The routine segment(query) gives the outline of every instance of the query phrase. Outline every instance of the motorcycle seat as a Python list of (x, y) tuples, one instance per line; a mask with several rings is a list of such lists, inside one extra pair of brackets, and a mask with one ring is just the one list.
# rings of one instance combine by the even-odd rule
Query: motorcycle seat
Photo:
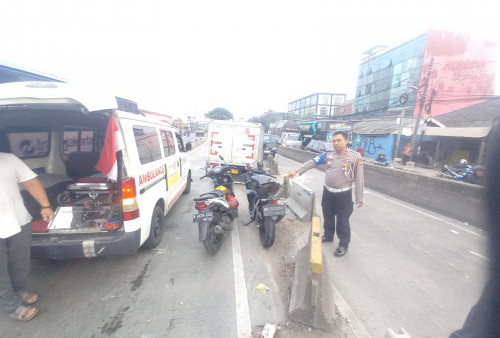
[(195, 201), (199, 201), (211, 199), (211, 198), (222, 197), (226, 194), (224, 191), (220, 190), (215, 190), (210, 192), (202, 194), (198, 197), (193, 199)]

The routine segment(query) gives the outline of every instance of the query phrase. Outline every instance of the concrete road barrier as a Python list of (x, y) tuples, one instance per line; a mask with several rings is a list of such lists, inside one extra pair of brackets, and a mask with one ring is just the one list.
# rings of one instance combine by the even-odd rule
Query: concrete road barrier
[(451, 180), (443, 178), (427, 176), (414, 172), (403, 171), (391, 168), (382, 167), (365, 163), (365, 183), (368, 187), (381, 192), (457, 219), (484, 226), (487, 225), (485, 191), (484, 187)]
[(302, 184), (295, 181), (292, 181), (288, 186), (288, 197), (285, 201), (285, 203), (294, 214), (303, 221), (310, 221), (312, 216), (315, 195), (313, 191), (309, 188)]
[(270, 171), (268, 172), (272, 175), (278, 175), (279, 173), (278, 167), (278, 163), (275, 158), (271, 155), (267, 155), (264, 162), (265, 166), (266, 169)]
[(321, 222), (319, 217), (315, 216), (312, 220), (311, 228), (308, 243), (298, 251), (294, 275), (289, 311), (290, 318), (295, 321), (316, 328), (331, 332), (335, 329), (335, 305), (333, 299), (333, 291), (327, 275), (326, 260), (323, 256), (320, 230), (321, 232)]
[(192, 148), (193, 149), (200, 145), (201, 144), (206, 141), (206, 138), (204, 137), (200, 137), (198, 138), (197, 138), (191, 141), (189, 141), (187, 142), (191, 142)]

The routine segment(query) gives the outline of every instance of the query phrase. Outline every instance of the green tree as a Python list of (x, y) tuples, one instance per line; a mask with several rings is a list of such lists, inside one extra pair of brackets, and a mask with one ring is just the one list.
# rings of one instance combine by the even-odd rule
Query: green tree
[(204, 116), (210, 119), (217, 120), (229, 120), (233, 119), (233, 114), (226, 109), (224, 108), (215, 108), (209, 112), (207, 112)]
[(247, 121), (249, 122), (260, 123), (263, 125), (265, 132), (269, 131), (270, 126), (281, 119), (278, 116), (270, 114), (262, 114), (261, 116), (256, 116), (252, 117)]

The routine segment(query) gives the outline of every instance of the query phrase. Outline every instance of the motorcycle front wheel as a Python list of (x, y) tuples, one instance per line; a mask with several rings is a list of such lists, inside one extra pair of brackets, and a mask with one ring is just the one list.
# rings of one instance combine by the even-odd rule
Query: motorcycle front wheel
[(274, 242), (275, 238), (275, 224), (276, 222), (270, 217), (264, 217), (260, 222), (259, 227), (260, 241), (264, 248), (268, 248), (272, 246)]
[(216, 222), (212, 221), (209, 225), (208, 227), (207, 234), (205, 240), (203, 240), (203, 244), (207, 252), (211, 254), (216, 254), (219, 250), (221, 246), (222, 242), (223, 234), (217, 234), (215, 231)]

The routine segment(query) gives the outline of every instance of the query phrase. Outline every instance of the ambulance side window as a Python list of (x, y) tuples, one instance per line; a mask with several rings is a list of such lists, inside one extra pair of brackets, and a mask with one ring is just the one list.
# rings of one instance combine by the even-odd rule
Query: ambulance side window
[(175, 145), (173, 137), (171, 131), (161, 130), (160, 130), (165, 156), (166, 157), (170, 156), (175, 154)]
[(134, 126), (133, 129), (135, 139), (140, 161), (141, 164), (145, 164), (151, 162), (161, 159), (161, 148), (157, 134), (156, 128), (152, 127), (138, 126)]

